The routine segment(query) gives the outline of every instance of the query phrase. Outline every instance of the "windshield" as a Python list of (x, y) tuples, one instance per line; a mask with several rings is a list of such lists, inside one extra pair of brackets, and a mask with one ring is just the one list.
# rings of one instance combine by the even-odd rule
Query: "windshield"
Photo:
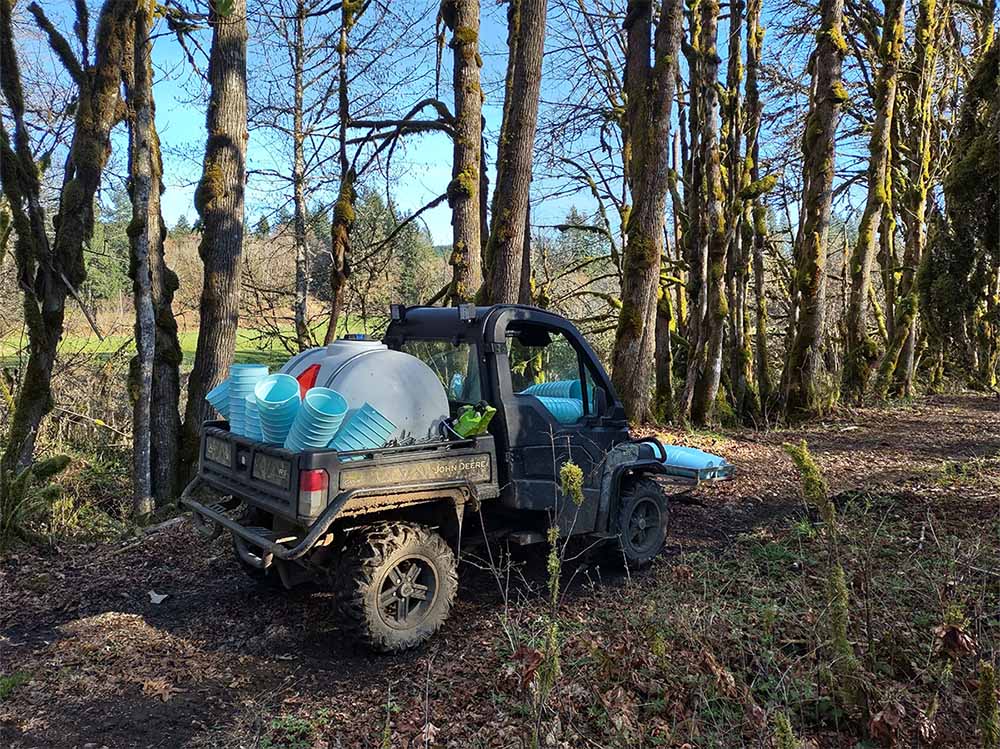
[(476, 346), (465, 342), (456, 342), (441, 340), (420, 340), (408, 339), (401, 344), (400, 350), (418, 358), (430, 367), (439, 378), (452, 402), (475, 404), (482, 400), (478, 362), (478, 354)]

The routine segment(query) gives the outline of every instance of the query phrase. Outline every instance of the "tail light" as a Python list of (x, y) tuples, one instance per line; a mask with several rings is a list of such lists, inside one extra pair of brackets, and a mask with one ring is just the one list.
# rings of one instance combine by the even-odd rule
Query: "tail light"
[(325, 508), (328, 498), (329, 484), (329, 476), (324, 469), (303, 470), (299, 473), (298, 516), (315, 517)]

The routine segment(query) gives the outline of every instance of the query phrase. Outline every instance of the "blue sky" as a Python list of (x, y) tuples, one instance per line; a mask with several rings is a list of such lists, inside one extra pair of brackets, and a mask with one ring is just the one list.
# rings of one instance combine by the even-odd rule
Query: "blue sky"
[[(193, 200), (205, 136), (204, 87), (197, 75), (193, 75), (180, 46), (172, 35), (165, 33), (154, 41), (156, 117), (164, 152), (165, 191), (162, 210), (169, 226), (183, 214), (191, 221), (196, 217)], [(402, 160), (397, 158), (398, 174), (391, 183), (392, 196), (402, 213), (409, 213), (443, 192), (451, 178), (452, 146), (448, 138), (438, 133), (407, 137)], [(495, 136), (502, 114), (502, 90), (491, 84), (502, 83), (506, 59), (501, 53), (506, 43), (505, 7), (484, 2), (481, 35), (484, 52), (483, 81), (488, 96), (483, 109), (487, 124), (488, 163), (492, 180), (495, 169)], [(247, 221), (252, 224), (260, 214), (276, 212), (283, 201), (266, 179), (250, 176), (247, 195)], [(250, 170), (271, 168), (284, 156), (269, 147), (268, 138), (260, 132), (251, 132), (248, 148), (248, 166)], [(444, 204), (423, 215), (435, 243), (444, 244), (451, 242), (450, 209)], [(442, 98), (452, 107), (450, 87), (451, 66), (446, 47), (442, 77)], [(562, 218), (573, 201), (559, 199), (542, 210), (554, 221)], [(434, 32), (432, 16), (417, 33), (431, 46)], [(248, 78), (253, 79), (255, 67), (263, 62), (256, 57), (251, 37)], [(199, 40), (206, 51), (211, 43), (208, 30), (199, 32)], [(385, 181), (381, 178), (371, 186), (384, 191)], [(365, 33), (363, 19), (352, 33)], [(400, 102), (400, 107), (405, 109), (409, 102)], [(283, 200), (291, 200), (287, 189)]]

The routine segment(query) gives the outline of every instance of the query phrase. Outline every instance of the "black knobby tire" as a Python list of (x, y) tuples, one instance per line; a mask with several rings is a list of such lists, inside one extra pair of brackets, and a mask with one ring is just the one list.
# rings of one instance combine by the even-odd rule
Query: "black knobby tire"
[(665, 546), (669, 521), (667, 496), (662, 487), (652, 479), (641, 479), (632, 483), (623, 490), (620, 500), (618, 519), (619, 546), (624, 562), (631, 569), (638, 569), (649, 565)]
[(451, 548), (439, 534), (423, 526), (397, 522), (383, 522), (361, 531), (349, 543), (337, 580), (339, 610), (349, 630), (373, 649), (384, 652), (401, 651), (418, 646), (434, 634), (447, 619), (457, 591), (457, 564)]

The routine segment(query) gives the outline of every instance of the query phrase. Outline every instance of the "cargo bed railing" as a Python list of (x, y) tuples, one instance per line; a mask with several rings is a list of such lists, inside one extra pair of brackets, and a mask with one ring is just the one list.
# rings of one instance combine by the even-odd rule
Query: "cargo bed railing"
[[(358, 488), (340, 492), (312, 524), (304, 538), (293, 547), (286, 546), (242, 525), (222, 512), (195, 500), (192, 495), (205, 481), (198, 475), (187, 485), (178, 501), (179, 505), (191, 509), (202, 524), (207, 519), (281, 560), (290, 561), (299, 559), (309, 552), (328, 530), (349, 500), (356, 497), (384, 493), (387, 487)], [(454, 489), (463, 490), (466, 497), (471, 501), (476, 495), (475, 485), (466, 479), (430, 484), (426, 483), (396, 486), (392, 487), (393, 493), (401, 494), (411, 491), (441, 490), (444, 494)]]

